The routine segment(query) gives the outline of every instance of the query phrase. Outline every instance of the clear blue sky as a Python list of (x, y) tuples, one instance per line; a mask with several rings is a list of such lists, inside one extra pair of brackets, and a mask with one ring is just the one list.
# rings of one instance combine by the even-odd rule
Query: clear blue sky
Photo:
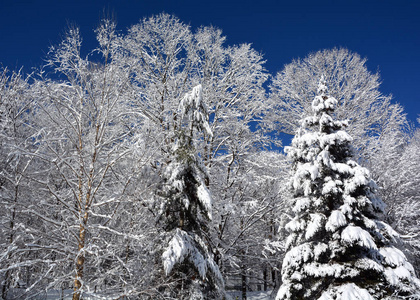
[(368, 68), (373, 72), (379, 70), (383, 81), (381, 91), (386, 94), (393, 93), (395, 101), (400, 102), (405, 107), (410, 119), (414, 121), (420, 113), (420, 0), (379, 1), (359, 0), (348, 1), (332, 0), (306, 1), (259, 0), (221, 1), (129, 0), (108, 1), (88, 0), (51, 1), (43, 0), (0, 0), (0, 63), (12, 69), (20, 68), (23, 64), (26, 70), (40, 65), (50, 45), (58, 43), (69, 22), (80, 26), (87, 50), (91, 49), (95, 44), (93, 29), (98, 25), (104, 10), (113, 12), (118, 23), (118, 28), (123, 31), (144, 17), (163, 12), (174, 14), (184, 22), (195, 28), (201, 25), (213, 25), (223, 30), (229, 44), (248, 42), (253, 44), (254, 48), (263, 53), (267, 61), (266, 68), (273, 74), (282, 69), (283, 65), (291, 62), (293, 58), (305, 57), (308, 53), (327, 48), (345, 47), (368, 58)]

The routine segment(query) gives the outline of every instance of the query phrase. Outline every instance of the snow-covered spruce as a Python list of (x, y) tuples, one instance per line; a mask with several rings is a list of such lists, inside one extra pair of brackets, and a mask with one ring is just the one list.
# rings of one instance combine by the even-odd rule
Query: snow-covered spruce
[(207, 176), (205, 169), (196, 153), (193, 141), (193, 134), (195, 130), (200, 131), (205, 130), (206, 134), (212, 135), (208, 122), (207, 110), (202, 99), (202, 86), (198, 85), (180, 101), (178, 113), (178, 126), (175, 130), (174, 138), (176, 142), (172, 150), (170, 160), (163, 175), (163, 182), (157, 194), (157, 200), (160, 204), (159, 218), (158, 222), (164, 230), (163, 236), (168, 243), (161, 256), (164, 274), (172, 279), (170, 285), (161, 293), (166, 297), (181, 299), (221, 299), (224, 295), (224, 281), (217, 265), (209, 248), (210, 243), (208, 235), (208, 223), (212, 217), (212, 201), (209, 192), (204, 183), (203, 176)]
[(317, 299), (321, 300), (341, 299), (398, 299), (402, 297), (417, 299), (414, 294), (420, 287), (420, 282), (415, 276), (414, 269), (401, 251), (394, 247), (399, 235), (388, 225), (381, 220), (385, 204), (375, 194), (376, 187), (370, 176), (369, 171), (352, 160), (353, 151), (351, 145), (352, 139), (344, 130), (347, 122), (333, 120), (333, 113), (338, 100), (328, 96), (325, 80), (321, 78), (317, 94), (312, 103), (313, 116), (303, 119), (301, 127), (292, 142), (292, 146), (285, 150), (294, 163), (291, 187), (294, 196), (291, 204), (294, 216), (286, 226), (289, 233), (286, 245), (288, 250), (283, 261), (282, 272), (283, 283), (278, 292), (276, 299)]

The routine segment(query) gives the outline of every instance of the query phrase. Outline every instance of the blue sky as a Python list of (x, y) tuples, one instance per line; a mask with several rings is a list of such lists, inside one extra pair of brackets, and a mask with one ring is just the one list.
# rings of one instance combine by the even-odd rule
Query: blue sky
[(321, 0), (317, 1), (297, 0), (293, 1), (271, 0), (214, 1), (136, 0), (101, 1), (93, 0), (52, 1), (42, 0), (0, 0), (0, 63), (12, 69), (16, 69), (24, 65), (26, 70), (41, 65), (49, 46), (59, 43), (68, 23), (79, 25), (87, 51), (95, 46), (93, 29), (98, 25), (104, 10), (112, 11), (118, 23), (118, 28), (124, 32), (126, 28), (145, 17), (163, 12), (174, 14), (184, 22), (195, 28), (201, 25), (213, 25), (223, 30), (229, 44), (252, 43), (254, 48), (263, 53), (267, 61), (266, 67), (273, 75), (294, 58), (304, 57), (311, 52), (327, 48), (345, 47), (368, 59), (368, 68), (373, 72), (380, 71), (382, 82), (381, 91), (386, 94), (394, 94), (394, 100), (404, 105), (410, 119), (414, 122), (420, 113), (420, 94), (418, 90), (420, 83), (420, 1), (409, 0), (389, 1), (361, 1)]

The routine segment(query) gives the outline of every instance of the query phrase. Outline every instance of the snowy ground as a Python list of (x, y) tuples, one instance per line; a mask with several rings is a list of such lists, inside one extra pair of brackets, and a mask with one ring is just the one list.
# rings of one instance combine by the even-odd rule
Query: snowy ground
[[(269, 300), (271, 295), (272, 291), (261, 291), (257, 292), (247, 292), (247, 300)], [(242, 299), (241, 295), (243, 294), (239, 291), (236, 291), (232, 292), (227, 292), (228, 298), (229, 296), (231, 300), (240, 300)]]
[[(43, 293), (32, 299), (43, 300), (71, 300), (72, 298), (72, 290), (65, 290), (63, 291), (50, 291), (47, 293)], [(272, 291), (261, 291), (259, 292), (247, 292), (247, 300), (270, 300), (270, 295)], [(227, 294), (229, 300), (242, 300), (241, 294), (242, 295), (241, 291), (228, 291)], [(88, 300), (97, 300), (102, 299), (106, 300), (107, 297), (103, 298), (84, 296), (83, 299)]]
[[(72, 298), (73, 290), (67, 290), (60, 291), (54, 290), (49, 290), (51, 291), (41, 293), (34, 297), (31, 297), (31, 299), (42, 300), (71, 300)], [(96, 297), (83, 296), (83, 300), (98, 300), (100, 299), (107, 300), (106, 296), (102, 298)], [(16, 289), (13, 294), (18, 295), (23, 293), (18, 293)], [(25, 296), (21, 296), (23, 297), (22, 299), (26, 298)]]

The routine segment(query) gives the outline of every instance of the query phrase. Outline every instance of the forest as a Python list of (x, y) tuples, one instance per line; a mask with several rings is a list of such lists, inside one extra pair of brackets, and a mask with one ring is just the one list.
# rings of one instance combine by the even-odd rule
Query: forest
[(0, 280), (2, 299), (45, 299), (49, 291), (61, 299), (227, 299), (235, 293), (246, 300), (252, 292), (266, 290), (272, 299), (420, 299), (420, 166), (420, 128), (408, 120), (402, 106), (380, 91), (380, 75), (368, 71), (365, 58), (345, 48), (325, 49), (294, 60), (273, 75), (266, 69), (264, 57), (249, 44), (227, 46), (221, 30), (210, 26), (193, 29), (172, 15), (160, 14), (142, 20), (122, 34), (112, 20), (104, 19), (96, 30), (97, 45), (96, 49), (83, 49), (79, 28), (70, 26), (60, 44), (50, 47), (43, 66), (29, 74), (2, 66), (0, 73)]

